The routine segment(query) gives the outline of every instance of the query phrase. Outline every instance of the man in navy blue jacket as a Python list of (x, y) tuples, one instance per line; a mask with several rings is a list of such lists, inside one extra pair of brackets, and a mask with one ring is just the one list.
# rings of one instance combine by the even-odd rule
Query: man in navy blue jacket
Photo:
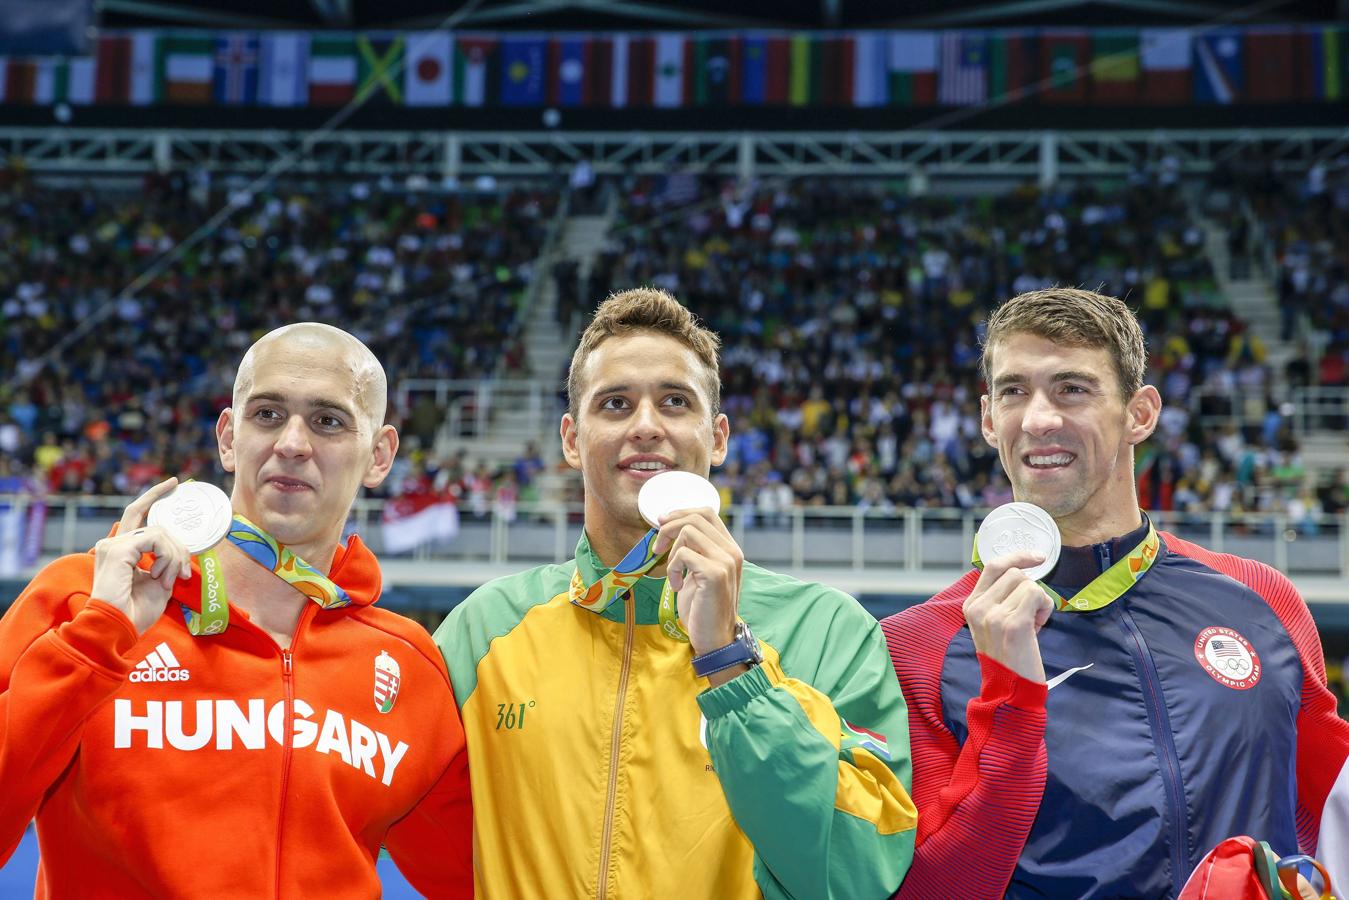
[(1349, 725), (1337, 717), (1317, 631), (1306, 606), (1286, 576), (1262, 563), (1210, 551), (1157, 530), (1138, 506), (1132, 449), (1153, 434), (1162, 405), (1157, 389), (1143, 383), (1146, 359), (1143, 335), (1133, 314), (1117, 299), (1082, 290), (1058, 288), (1015, 296), (990, 317), (983, 355), (982, 430), (1010, 478), (1016, 499), (1039, 505), (1055, 519), (1065, 544), (1057, 566), (1038, 584), (1021, 571), (1041, 559), (1025, 552), (977, 567), (934, 598), (882, 622), (909, 709), (918, 820), (917, 853), (899, 897), (1174, 897), (1204, 854), (1229, 835), (1250, 834), (1284, 853), (1317, 852), (1334, 866), (1343, 853)]

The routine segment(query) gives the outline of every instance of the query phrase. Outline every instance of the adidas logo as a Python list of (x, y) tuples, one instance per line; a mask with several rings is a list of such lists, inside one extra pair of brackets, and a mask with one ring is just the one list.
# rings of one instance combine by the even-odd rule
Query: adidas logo
[(139, 662), (129, 675), (129, 681), (138, 683), (159, 682), (184, 682), (190, 680), (190, 670), (181, 665), (166, 642), (162, 642), (140, 662)]

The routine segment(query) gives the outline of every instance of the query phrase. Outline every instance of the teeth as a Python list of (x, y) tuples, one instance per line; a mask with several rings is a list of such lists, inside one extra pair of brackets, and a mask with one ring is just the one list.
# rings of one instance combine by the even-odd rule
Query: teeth
[(647, 471), (659, 470), (669, 468), (666, 464), (656, 461), (644, 461), (631, 464), (629, 468), (636, 470)]
[(1074, 458), (1069, 454), (1063, 453), (1050, 456), (1040, 456), (1032, 455), (1027, 458), (1031, 466), (1052, 466), (1067, 465)]

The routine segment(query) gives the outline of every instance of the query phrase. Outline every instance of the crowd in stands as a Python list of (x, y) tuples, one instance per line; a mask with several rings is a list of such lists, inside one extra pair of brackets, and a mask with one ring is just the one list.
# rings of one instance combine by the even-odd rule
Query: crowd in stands
[[(869, 180), (766, 182), (751, 186), (685, 175), (624, 180), (610, 244), (592, 266), (557, 266), (558, 319), (567, 331), (608, 291), (646, 283), (670, 289), (723, 336), (723, 406), (734, 422), (729, 459), (714, 475), (726, 502), (774, 513), (793, 506), (988, 507), (1010, 499), (1010, 488), (979, 429), (979, 324), (996, 302), (1018, 292), (1060, 284), (1080, 285), (1129, 299), (1148, 329), (1152, 375), (1167, 402), (1158, 434), (1139, 452), (1140, 481), (1148, 508), (1186, 512), (1284, 512), (1310, 530), (1318, 513), (1339, 513), (1349, 502), (1345, 477), (1317, 481), (1306, 470), (1262, 343), (1227, 306), (1175, 167), (1163, 165), (1114, 185), (1021, 187), (996, 196), (913, 196), (903, 184)], [(216, 469), (213, 428), (244, 347), (275, 325), (308, 318), (334, 322), (365, 340), (386, 364), (392, 385), (407, 377), (476, 378), (525, 366), (518, 307), (556, 207), (557, 192), (532, 189), (446, 192), (364, 184), (297, 185), (256, 195), (182, 174), (151, 178), (134, 194), (93, 185), (55, 187), (10, 169), (0, 175), (0, 453), (49, 492), (131, 494), (170, 473), (225, 481)], [(1232, 217), (1233, 266), (1258, 261), (1262, 241), (1272, 241), (1279, 290), (1307, 294), (1299, 307), (1327, 350), (1305, 383), (1344, 385), (1349, 302), (1344, 271), (1346, 187), (1338, 176), (1261, 188), (1228, 173), (1229, 186), (1272, 225), (1258, 235)], [(515, 464), (493, 469), (465, 454), (443, 459), (429, 450), (446, 412), (428, 392), (394, 409), (407, 448), (388, 489), (399, 493), (449, 495), (467, 515), (514, 514), (515, 504), (538, 497), (539, 451), (528, 447)], [(183, 243), (225, 201), (236, 207), (231, 219), (131, 298), (118, 295), (153, 259)]]
[(1175, 169), (1164, 165), (1114, 186), (1024, 187), (996, 197), (910, 196), (901, 185), (846, 180), (769, 183), (752, 188), (685, 177), (635, 180), (625, 185), (614, 241), (588, 276), (587, 295), (635, 284), (655, 284), (674, 292), (723, 336), (723, 407), (735, 423), (728, 462), (715, 477), (727, 502), (753, 505), (770, 514), (790, 505), (860, 506), (885, 511), (908, 507), (984, 507), (1010, 500), (1010, 487), (979, 431), (979, 324), (996, 303), (1019, 292), (1061, 284), (1083, 286), (1126, 298), (1138, 309), (1149, 334), (1151, 377), (1168, 401), (1158, 433), (1139, 454), (1139, 479), (1148, 508), (1186, 512), (1285, 512), (1309, 529), (1320, 512), (1337, 513), (1349, 502), (1344, 481), (1316, 482), (1303, 469), (1286, 404), (1274, 401), (1264, 345), (1227, 306), (1204, 250), (1205, 232), (1191, 214)]
[[(180, 174), (150, 177), (143, 185), (50, 186), (12, 167), (0, 173), (0, 453), (18, 462), (40, 489), (54, 493), (132, 494), (170, 474), (225, 480), (217, 468), (213, 428), (219, 409), (229, 405), (234, 366), (250, 342), (281, 323), (313, 319), (337, 324), (363, 339), (385, 363), (392, 384), (404, 377), (473, 379), (523, 363), (522, 319), (516, 314), (557, 202), (556, 190), (412, 191), (361, 183), (295, 185), (253, 195), (238, 187)], [(133, 297), (122, 292), (156, 258), (184, 244), (226, 202), (235, 209), (225, 224), (177, 258)], [(420, 397), (401, 422), (409, 452), (428, 446), (441, 416)]]

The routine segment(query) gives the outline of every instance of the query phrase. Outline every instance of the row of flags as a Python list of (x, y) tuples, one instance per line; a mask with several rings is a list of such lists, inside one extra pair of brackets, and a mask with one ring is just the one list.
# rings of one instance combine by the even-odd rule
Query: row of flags
[(1051, 104), (1218, 104), (1339, 101), (1349, 98), (1349, 29), (1338, 26), (1272, 28), (985, 31), (876, 31), (845, 33), (683, 33), (515, 35), (437, 32), (367, 34), (138, 31), (102, 34), (88, 58), (0, 58), (0, 101), (7, 104), (210, 105), (285, 107), (339, 107), (360, 96), (368, 102), (423, 107), (508, 107), (673, 108), (714, 106), (881, 107), (978, 105), (1003, 99)]

